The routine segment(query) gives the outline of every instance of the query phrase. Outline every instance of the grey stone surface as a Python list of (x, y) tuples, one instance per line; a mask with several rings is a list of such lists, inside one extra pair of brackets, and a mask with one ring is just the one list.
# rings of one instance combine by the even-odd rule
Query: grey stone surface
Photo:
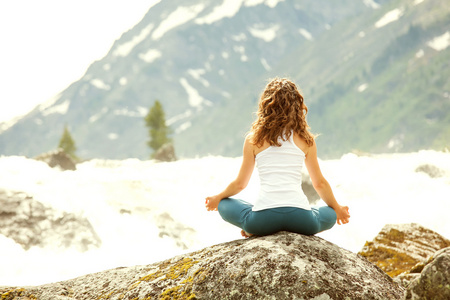
[(396, 283), (383, 271), (362, 257), (315, 236), (305, 236), (293, 233), (281, 232), (270, 236), (238, 240), (209, 247), (202, 250), (150, 265), (121, 268), (83, 276), (72, 280), (35, 287), (15, 288), (0, 288), (0, 295), (4, 300), (36, 298), (44, 300), (49, 299), (229, 299), (328, 299), (401, 299), (405, 290)]

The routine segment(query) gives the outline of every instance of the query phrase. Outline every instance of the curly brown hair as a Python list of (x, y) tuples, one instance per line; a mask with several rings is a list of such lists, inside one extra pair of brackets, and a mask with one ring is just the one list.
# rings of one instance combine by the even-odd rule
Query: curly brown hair
[(257, 118), (252, 124), (251, 131), (253, 134), (252, 141), (256, 146), (261, 147), (266, 140), (272, 146), (282, 146), (277, 138), (281, 137), (284, 140), (289, 139), (293, 131), (305, 140), (308, 145), (312, 146), (314, 142), (314, 135), (309, 132), (309, 127), (306, 120), (307, 107), (304, 103), (304, 99), (294, 83), (288, 79), (284, 78), (274, 78), (268, 83), (261, 96), (259, 103), (258, 110), (256, 114)]

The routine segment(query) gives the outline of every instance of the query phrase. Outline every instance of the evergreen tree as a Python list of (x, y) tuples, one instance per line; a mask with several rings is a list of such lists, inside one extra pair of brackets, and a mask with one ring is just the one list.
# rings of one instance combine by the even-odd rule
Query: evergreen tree
[(149, 130), (150, 139), (147, 144), (151, 148), (156, 152), (160, 147), (167, 143), (171, 142), (171, 140), (168, 136), (170, 132), (169, 128), (166, 124), (165, 113), (161, 104), (157, 99), (154, 104), (149, 111), (145, 118), (145, 123)]
[(60, 139), (58, 147), (63, 149), (65, 153), (71, 157), (71, 158), (76, 160), (78, 159), (75, 153), (76, 149), (75, 143), (67, 127), (67, 125), (65, 125), (63, 133), (61, 139)]

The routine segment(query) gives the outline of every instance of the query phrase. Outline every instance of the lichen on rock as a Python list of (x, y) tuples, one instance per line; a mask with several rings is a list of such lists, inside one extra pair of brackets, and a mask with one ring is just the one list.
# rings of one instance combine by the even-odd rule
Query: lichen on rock
[(405, 299), (422, 299), (445, 300), (450, 299), (450, 246), (435, 253), (424, 266), (421, 272), (409, 285), (405, 294)]
[(370, 261), (375, 264), (393, 278), (405, 272), (409, 272), (414, 266), (425, 261), (438, 250), (450, 246), (450, 241), (433, 231), (417, 224), (412, 223), (410, 224), (389, 224), (384, 226), (373, 241), (367, 242), (359, 253)]

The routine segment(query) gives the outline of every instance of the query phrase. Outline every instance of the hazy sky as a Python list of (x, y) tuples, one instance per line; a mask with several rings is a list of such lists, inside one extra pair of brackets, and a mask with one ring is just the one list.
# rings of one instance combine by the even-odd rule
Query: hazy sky
[(136, 0), (118, 1), (96, 0), (40, 0), (0, 1), (0, 122), (8, 120), (18, 115), (25, 114), (39, 104), (51, 98), (83, 75), (89, 65), (95, 60), (101, 59), (105, 55), (117, 38), (141, 20), (150, 7), (161, 0)]

